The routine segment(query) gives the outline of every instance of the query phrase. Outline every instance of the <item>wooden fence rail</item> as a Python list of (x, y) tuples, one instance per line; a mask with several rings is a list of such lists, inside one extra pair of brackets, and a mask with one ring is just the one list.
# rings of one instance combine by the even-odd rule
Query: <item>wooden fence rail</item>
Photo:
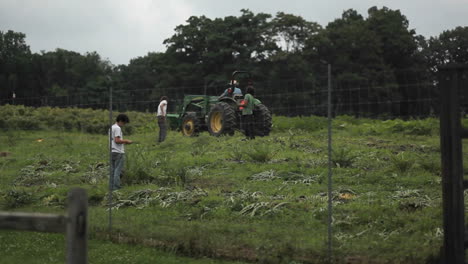
[(88, 203), (86, 191), (80, 188), (73, 188), (68, 194), (68, 212), (67, 216), (51, 214), (30, 213), (16, 212), (0, 212), (0, 229), (24, 230), (29, 231), (60, 233), (66, 233), (66, 246), (67, 250), (66, 259), (66, 264), (83, 264), (87, 263), (88, 256), (87, 247), (87, 239), (88, 227), (87, 223), (88, 215)]

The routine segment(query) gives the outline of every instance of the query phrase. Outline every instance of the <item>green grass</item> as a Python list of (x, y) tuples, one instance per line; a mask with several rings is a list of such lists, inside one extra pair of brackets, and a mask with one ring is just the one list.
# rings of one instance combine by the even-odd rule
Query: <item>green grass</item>
[[(113, 229), (111, 235), (107, 231), (107, 182), (108, 168), (107, 137), (93, 134), (47, 130), (10, 132), (0, 133), (1, 151), (11, 152), (9, 156), (0, 158), (0, 205), (9, 210), (52, 212), (63, 212), (66, 204), (66, 195), (71, 186), (79, 186), (88, 190), (90, 209), (90, 229), (91, 241), (98, 244), (90, 256), (94, 263), (108, 263), (99, 256), (108, 247), (135, 245), (138, 251), (154, 252), (153, 248), (190, 257), (204, 257), (265, 263), (321, 263), (326, 259), (327, 231), (327, 141), (326, 122), (320, 118), (294, 118), (274, 117), (274, 130), (270, 136), (252, 141), (242, 141), (242, 135), (215, 138), (203, 133), (198, 137), (188, 138), (174, 132), (169, 133), (167, 141), (155, 145), (156, 131), (140, 129), (132, 135), (123, 135), (140, 143), (126, 146), (127, 158), (124, 187), (114, 194)], [(333, 215), (333, 252), (337, 263), (345, 263), (350, 259), (380, 263), (422, 263), (435, 259), (442, 244), (442, 222), (438, 122), (433, 119), (406, 121), (382, 121), (337, 117), (333, 123)], [(149, 256), (139, 261), (125, 260), (125, 253), (120, 263), (144, 263)], [(8, 233), (8, 241), (16, 236), (21, 241), (23, 234)], [(31, 251), (42, 251), (39, 243), (34, 245)], [(0, 255), (8, 249), (0, 247)], [(134, 127), (145, 127), (135, 123)]]
[[(45, 263), (52, 264), (61, 264), (65, 263), (66, 253), (64, 235), (33, 232), (0, 231), (0, 251), (2, 254), (2, 263), (7, 264), (20, 263), (41, 264)], [(177, 264), (206, 264), (204, 263), (214, 264), (241, 263), (237, 262), (221, 261), (204, 258), (195, 259), (179, 256), (149, 247), (139, 245), (119, 244), (97, 239), (90, 239), (88, 242), (88, 257), (89, 263), (111, 264), (120, 263), (133, 263), (150, 264), (154, 263)]]

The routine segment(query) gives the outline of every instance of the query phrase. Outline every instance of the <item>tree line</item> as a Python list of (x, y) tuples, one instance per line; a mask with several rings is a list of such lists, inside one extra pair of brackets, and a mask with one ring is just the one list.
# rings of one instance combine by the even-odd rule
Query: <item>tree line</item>
[[(289, 97), (287, 104), (280, 98), (271, 98), (270, 103), (284, 108), (286, 104), (304, 105), (311, 103), (318, 105), (325, 103), (321, 99), (287, 94), (292, 84), (298, 92), (319, 89), (327, 74), (327, 64), (331, 64), (334, 83), (338, 87), (335, 100), (338, 104), (346, 98), (347, 105), (364, 104), (379, 96), (379, 100), (420, 96), (407, 84), (416, 83), (434, 84), (436, 78), (437, 68), (448, 63), (468, 63), (468, 27), (457, 27), (427, 39), (409, 27), (409, 20), (397, 9), (370, 7), (365, 17), (352, 9), (347, 10), (338, 18), (324, 26), (296, 15), (279, 12), (274, 15), (242, 9), (239, 16), (229, 16), (211, 19), (205, 16), (192, 16), (183, 24), (176, 27), (172, 36), (165, 40), (166, 50), (162, 52), (151, 52), (143, 56), (132, 59), (127, 65), (114, 65), (94, 51), (83, 54), (62, 49), (32, 53), (25, 40), (25, 33), (10, 31), (0, 31), (0, 103), (17, 103), (34, 106), (49, 105), (76, 105), (84, 107), (107, 108), (109, 84), (119, 94), (125, 98), (125, 110), (148, 110), (148, 104), (138, 103), (157, 101), (162, 94), (179, 100), (184, 93), (216, 93), (229, 79), (232, 72), (240, 69), (250, 71), (261, 92)], [(340, 94), (340, 89), (364, 84), (369, 87), (364, 95)], [(391, 92), (384, 94), (373, 87), (381, 87), (392, 83)], [(373, 105), (365, 111), (374, 111)], [(409, 107), (404, 113), (411, 114)], [(292, 114), (301, 114), (299, 109)], [(437, 96), (436, 88), (431, 91)]]

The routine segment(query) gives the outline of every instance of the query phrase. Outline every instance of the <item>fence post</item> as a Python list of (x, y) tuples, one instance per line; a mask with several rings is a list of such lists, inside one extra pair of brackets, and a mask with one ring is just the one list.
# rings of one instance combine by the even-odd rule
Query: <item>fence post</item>
[(87, 234), (88, 204), (87, 195), (85, 189), (73, 188), (68, 195), (68, 220), (66, 229), (67, 253), (67, 264), (84, 264), (88, 262), (87, 245)]
[(439, 81), (441, 96), (440, 131), (441, 160), (442, 168), (443, 215), (444, 241), (442, 256), (444, 264), (460, 264), (464, 263), (465, 256), (464, 239), (464, 210), (463, 163), (463, 159), (461, 139), (461, 127), (459, 101), (459, 95), (458, 91), (460, 72), (456, 67), (445, 67), (439, 69)]
[(328, 64), (328, 106), (327, 112), (328, 120), (328, 246), (328, 263), (332, 263), (332, 209), (333, 211), (332, 204), (332, 146), (332, 93), (331, 68), (331, 64)]
[(109, 233), (112, 229), (112, 203), (113, 195), (112, 190), (114, 182), (113, 177), (114, 167), (113, 169), (112, 152), (112, 144), (113, 140), (112, 136), (113, 114), (113, 93), (112, 82), (111, 84), (112, 79), (108, 76), (109, 84), (109, 190), (108, 203), (109, 209), (108, 207), (109, 212), (108, 219), (108, 225)]

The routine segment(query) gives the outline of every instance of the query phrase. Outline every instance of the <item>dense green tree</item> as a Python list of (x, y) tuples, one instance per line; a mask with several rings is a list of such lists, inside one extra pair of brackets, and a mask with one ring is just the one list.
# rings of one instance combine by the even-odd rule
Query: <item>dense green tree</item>
[(409, 29), (409, 22), (405, 16), (398, 10), (392, 10), (386, 7), (379, 9), (376, 7), (371, 7), (368, 11), (368, 15), (367, 24), (370, 30), (374, 31), (380, 42), (382, 54), (385, 63), (393, 68), (398, 69), (411, 68), (415, 66), (418, 61), (416, 60), (417, 48), (416, 33), (414, 29)]
[(428, 40), (427, 47), (427, 51), (425, 54), (429, 62), (431, 68), (435, 71), (437, 67), (448, 64), (452, 63), (463, 64), (468, 64), (468, 27), (457, 27), (452, 30), (447, 30), (442, 33), (436, 37), (432, 37)]
[(14, 93), (20, 97), (29, 96), (27, 83), (30, 78), (30, 70), (29, 68), (31, 60), (31, 54), (29, 46), (25, 43), (25, 34), (9, 30), (5, 32), (1, 31), (0, 32), (0, 98), (7, 98), (11, 99)]
[(55, 51), (47, 52), (42, 52), (33, 56), (33, 65), (34, 73), (40, 93), (48, 102), (42, 102), (44, 105), (50, 103), (50, 100), (59, 100), (51, 97), (70, 97), (61, 99), (62, 101), (56, 103), (69, 104), (80, 104), (84, 106), (98, 107), (97, 103), (106, 97), (103, 93), (106, 89), (106, 76), (112, 74), (112, 65), (107, 61), (103, 61), (98, 53), (92, 52), (82, 55), (76, 52), (62, 49), (56, 49)]
[(196, 82), (205, 78), (211, 79), (220, 79), (221, 75), (225, 81), (228, 74), (237, 69), (253, 68), (255, 64), (266, 59), (278, 50), (273, 34), (269, 20), (272, 16), (264, 13), (255, 14), (248, 10), (242, 9), (240, 17), (229, 16), (222, 19), (219, 18), (212, 20), (204, 16), (198, 17), (193, 16), (188, 19), (186, 25), (181, 25), (175, 28), (176, 33), (164, 42), (167, 46), (167, 54), (174, 57), (179, 64), (179, 73), (191, 81), (191, 83)]
[[(421, 53), (425, 58), (428, 71), (430, 71), (430, 82), (436, 83), (438, 79), (438, 73), (439, 67), (452, 64), (467, 65), (468, 63), (468, 27), (456, 27), (455, 29), (443, 31), (439, 36), (430, 37), (428, 41), (421, 41), (422, 45)], [(439, 91), (435, 86), (431, 95), (432, 97), (437, 98)], [(468, 96), (465, 89), (461, 91), (464, 92), (464, 99)], [(468, 85), (467, 79), (463, 78), (464, 85)], [(437, 110), (438, 106), (433, 107)], [(464, 108), (467, 109), (466, 103)], [(464, 104), (463, 99), (461, 104)]]
[[(407, 116), (415, 114), (421, 110), (416, 108), (412, 102), (420, 99), (419, 88), (417, 84), (423, 78), (428, 78), (427, 71), (425, 73), (425, 61), (419, 49), (421, 42), (421, 37), (416, 35), (415, 29), (409, 29), (409, 22), (405, 16), (398, 10), (392, 10), (386, 7), (379, 9), (376, 7), (371, 7), (368, 11), (369, 16), (367, 20), (369, 28), (376, 33), (381, 43), (382, 57), (388, 67), (392, 70), (398, 89), (396, 94), (397, 98), (406, 98), (398, 107), (400, 114)], [(391, 96), (395, 97), (395, 92), (392, 92)]]
[(276, 16), (272, 21), (273, 29), (279, 43), (284, 45), (286, 52), (296, 52), (302, 50), (305, 44), (306, 40), (310, 38), (314, 35), (318, 33), (322, 28), (320, 25), (314, 22), (310, 22), (299, 16), (296, 16), (292, 14), (287, 14), (283, 12), (278, 12)]
[(372, 101), (376, 101), (381, 94), (376, 91), (371, 91), (365, 88), (372, 85), (372, 83), (382, 83), (392, 77), (383, 72), (389, 69), (382, 57), (382, 48), (381, 43), (376, 33), (369, 28), (366, 20), (356, 11), (352, 9), (343, 12), (342, 17), (329, 23), (324, 30), (309, 40), (303, 52), (315, 63), (314, 69), (318, 73), (325, 79), (326, 73), (326, 64), (331, 64), (334, 78), (334, 86), (336, 90), (333, 103), (337, 111), (344, 113), (355, 113), (373, 111), (377, 111), (371, 107), (376, 107), (367, 103)]
[[(354, 10), (351, 9), (344, 12), (341, 18), (329, 23), (325, 29), (310, 39), (305, 47), (304, 52), (315, 64), (317, 69), (324, 69), (324, 63), (333, 65), (333, 70), (339, 81), (342, 75), (349, 77), (351, 75), (369, 77), (374, 76), (374, 71), (382, 71), (386, 66), (381, 56), (381, 43), (375, 32), (369, 29), (366, 20)], [(319, 71), (323, 74), (323, 70)]]

